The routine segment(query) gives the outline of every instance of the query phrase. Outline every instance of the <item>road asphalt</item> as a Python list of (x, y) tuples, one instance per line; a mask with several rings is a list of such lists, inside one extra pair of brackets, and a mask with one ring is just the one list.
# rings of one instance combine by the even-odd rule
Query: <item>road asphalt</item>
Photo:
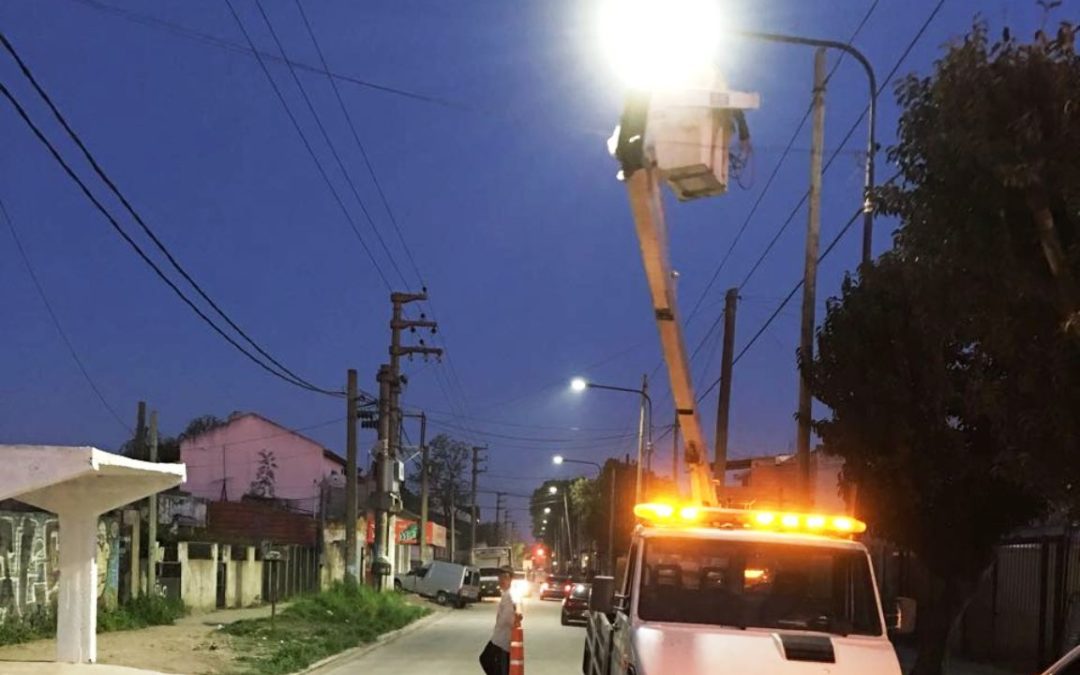
[[(490, 599), (464, 609), (445, 612), (418, 630), (408, 632), (370, 651), (336, 661), (316, 671), (317, 675), (351, 675), (362, 672), (366, 675), (476, 675), (482, 672), (477, 658), (491, 635), (498, 600)], [(525, 668), (528, 675), (563, 675), (580, 672), (585, 629), (579, 626), (565, 627), (560, 625), (560, 603), (529, 598), (524, 602)]]

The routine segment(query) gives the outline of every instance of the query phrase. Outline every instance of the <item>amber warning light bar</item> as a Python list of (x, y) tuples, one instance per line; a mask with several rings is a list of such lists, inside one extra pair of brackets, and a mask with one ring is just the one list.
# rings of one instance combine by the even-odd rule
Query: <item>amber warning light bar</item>
[(833, 536), (849, 536), (866, 532), (866, 523), (848, 516), (791, 512), (681, 506), (665, 503), (644, 503), (635, 505), (634, 510), (635, 516), (654, 525), (684, 527), (698, 526), (731, 527), (795, 533), (818, 534)]

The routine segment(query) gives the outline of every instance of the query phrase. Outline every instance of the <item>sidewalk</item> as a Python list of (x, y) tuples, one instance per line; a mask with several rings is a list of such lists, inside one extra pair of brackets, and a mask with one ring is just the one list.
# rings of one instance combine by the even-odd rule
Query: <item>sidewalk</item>
[[(271, 611), (269, 605), (252, 608), (221, 610), (183, 617), (172, 626), (156, 626), (142, 629), (98, 634), (98, 664), (92, 667), (54, 664), (55, 642), (51, 639), (0, 647), (0, 673), (35, 673), (63, 675), (128, 675), (134, 672), (199, 674), (235, 671), (234, 655), (227, 636), (217, 633), (218, 626), (240, 620), (268, 617)], [(276, 611), (281, 612), (288, 604), (279, 604)], [(130, 668), (147, 669), (133, 672)]]

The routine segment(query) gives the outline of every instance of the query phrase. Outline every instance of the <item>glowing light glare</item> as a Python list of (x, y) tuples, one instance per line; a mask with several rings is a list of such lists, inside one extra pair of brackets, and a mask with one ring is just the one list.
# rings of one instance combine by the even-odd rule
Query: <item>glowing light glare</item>
[(576, 377), (571, 380), (570, 386), (571, 390), (578, 393), (582, 392), (586, 389), (588, 385), (585, 379), (580, 377)]
[(826, 520), (824, 516), (816, 515), (807, 516), (806, 522), (807, 528), (813, 530), (819, 530), (825, 528)]
[(544, 510), (544, 514), (550, 514), (551, 512), (551, 508), (549, 507), (545, 507)]
[(781, 525), (786, 528), (795, 528), (799, 526), (799, 516), (795, 514), (783, 514), (781, 517)]
[(866, 524), (855, 519), (841, 516), (832, 519), (832, 528), (840, 532), (851, 533), (863, 533), (866, 529)]
[(775, 514), (768, 512), (760, 512), (755, 514), (754, 519), (757, 524), (763, 526), (768, 526), (773, 524), (775, 520)]
[(551, 485), (553, 486), (549, 486), (548, 490), (549, 494), (553, 495), (557, 493), (559, 491), (558, 490), (557, 486)]
[(748, 580), (758, 580), (764, 577), (765, 573), (765, 570), (761, 569), (746, 568), (744, 571), (744, 578)]
[(555, 455), (552, 459), (553, 464), (558, 465), (559, 465), (563, 464), (564, 460), (563, 456), (559, 455)]
[(701, 512), (699, 508), (694, 506), (687, 506), (681, 508), (679, 511), (679, 518), (685, 521), (697, 521), (701, 516)]
[(630, 88), (661, 89), (685, 86), (710, 68), (717, 58), (721, 32), (725, 27), (722, 22), (717, 0), (604, 0), (599, 15), (600, 44), (620, 77)]

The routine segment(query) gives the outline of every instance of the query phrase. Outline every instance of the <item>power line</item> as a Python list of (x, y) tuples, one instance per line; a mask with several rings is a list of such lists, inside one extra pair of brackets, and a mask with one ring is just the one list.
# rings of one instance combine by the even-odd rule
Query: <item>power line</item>
[(241, 32), (248, 43), (258, 62), (262, 71), (271, 85), (275, 94), (288, 116), (308, 153), (314, 162), (323, 180), (327, 186), (372, 265), (388, 290), (392, 287), (390, 283), (358, 229), (355, 222), (333, 184), (295, 116), (289, 107), (280, 89), (274, 80), (260, 52), (256, 50), (254, 43), (230, 0), (224, 0)]
[(119, 8), (96, 0), (71, 0), (100, 12), (109, 13), (135, 23), (164, 30), (170, 33), (208, 45), (215, 46), (237, 53), (269, 59), (279, 62), (287, 62), (299, 69), (319, 74), (325, 74), (335, 79), (385, 93), (446, 108), (465, 110), (473, 109), (463, 103), (375, 82), (361, 78), (317, 68), (301, 62), (284, 60), (280, 57), (222, 38), (153, 16)]
[(424, 285), (422, 275), (402, 232), (401, 228), (387, 198), (364, 146), (359, 137), (355, 124), (341, 95), (335, 79), (330, 72), (329, 66), (300, 0), (294, 0), (300, 13), (307, 31), (314, 45), (322, 65), (358, 148), (385, 210), (397, 234), (398, 238), (415, 273), (422, 286)]
[(271, 355), (252, 338), (227, 314), (221, 308), (185, 270), (148, 225), (115, 183), (100, 165), (79, 136), (70, 125), (14, 48), (4, 35), (0, 34), (0, 43), (15, 60), (24, 76), (47, 105), (51, 112), (80, 150), (95, 172), (117, 198), (172, 266), (228, 325), (259, 353), (278, 368), (297, 382), (322, 393), (335, 393), (320, 388), (296, 374)]
[(62, 325), (48, 298), (17, 232), (14, 222), (11, 218), (1, 197), (0, 199), (0, 213), (8, 227), (16, 246), (17, 251), (55, 328), (66, 346), (73, 360), (91, 389), (103, 406), (127, 433), (132, 433), (131, 428), (108, 402), (103, 393), (91, 376)]
[(4, 85), (0, 83), (0, 93), (8, 100), (41, 143), (45, 145), (53, 157), (102, 215), (104, 215), (114, 229), (169, 288), (202, 320), (231, 345), (258, 366), (278, 378), (306, 390), (338, 396), (342, 392), (332, 392), (315, 388), (305, 383), (296, 380), (270, 367), (240, 344), (219, 326), (182, 291), (123, 229), (115, 218), (100, 202), (62, 157), (55, 147), (35, 124), (21, 105)]
[[(692, 320), (722, 271), (772, 185), (785, 161), (790, 154), (812, 111), (812, 104), (808, 106), (766, 182), (706, 286), (699, 296), (688, 316), (687, 323)], [(850, 46), (865, 26), (881, 0), (874, 0), (846, 43)], [(826, 77), (826, 83), (831, 79), (840, 66), (846, 54), (842, 53)], [(706, 334), (706, 338), (719, 324), (723, 316), (722, 312), (720, 316)], [(844, 149), (842, 144), (833, 153), (838, 154)]]
[(306, 90), (286, 54), (285, 49), (275, 29), (260, 0), (255, 0), (255, 4), (284, 60), (293, 79), (335, 161), (345, 177), (347, 183), (359, 205), (362, 212), (368, 222), (387, 258), (403, 283), (408, 286), (406, 281), (369, 212), (352, 177), (341, 158)]
[[(804, 281), (800, 279), (772, 313), (733, 359), (733, 365), (739, 361), (765, 332), (803, 285)], [(819, 263), (829, 255), (840, 241), (850, 230), (852, 226), (863, 213), (861, 206), (845, 224), (817, 259)], [(698, 402), (704, 399), (721, 381), (718, 377), (702, 394), (697, 397)], [(899, 172), (881, 186), (890, 184), (898, 178), (900, 174)]]
[[(943, 6), (946, 0), (939, 0), (938, 4), (933, 9), (907, 46), (879, 87), (875, 95), (880, 95), (904, 62)], [(808, 198), (810, 190), (807, 190), (791, 213), (778, 230), (770, 242), (739, 285), (740, 290), (744, 288), (767, 256)], [(855, 121), (836, 150), (830, 156), (823, 169), (823, 173), (827, 172), (839, 154), (839, 150), (843, 148), (859, 126), (869, 110), (868, 104)]]

